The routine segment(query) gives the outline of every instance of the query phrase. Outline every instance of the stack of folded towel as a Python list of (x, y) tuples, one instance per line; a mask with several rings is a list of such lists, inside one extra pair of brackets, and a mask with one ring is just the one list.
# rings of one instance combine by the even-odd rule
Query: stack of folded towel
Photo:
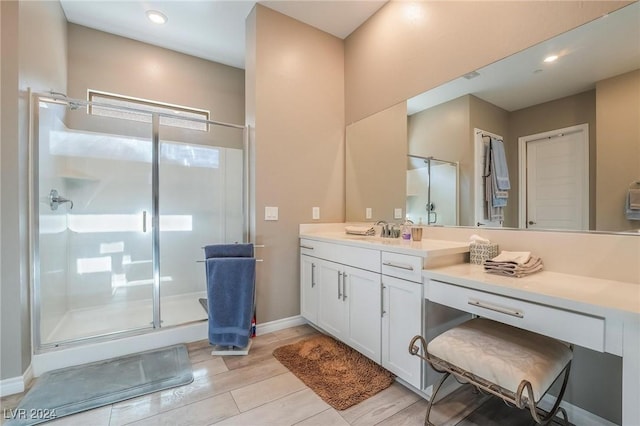
[(345, 229), (345, 233), (355, 235), (369, 236), (373, 236), (375, 235), (375, 231), (374, 227), (360, 226), (346, 226)]
[(529, 252), (516, 252), (502, 251), (499, 255), (489, 260), (485, 260), (483, 264), (485, 272), (514, 277), (521, 277), (526, 276), (543, 269), (543, 265), (541, 260), (538, 256), (534, 256)]

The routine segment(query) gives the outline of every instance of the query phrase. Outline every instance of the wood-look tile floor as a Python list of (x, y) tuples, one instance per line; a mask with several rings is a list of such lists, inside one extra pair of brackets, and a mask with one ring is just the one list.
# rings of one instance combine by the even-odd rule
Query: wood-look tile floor
[[(189, 385), (157, 392), (55, 420), (46, 424), (53, 426), (188, 425), (303, 425), (307, 426), (356, 425), (423, 425), (426, 401), (412, 391), (397, 383), (387, 389), (359, 404), (342, 411), (334, 410), (271, 355), (277, 347), (295, 342), (318, 332), (310, 326), (299, 326), (255, 337), (249, 356), (225, 357), (211, 356), (211, 348), (205, 340), (188, 345), (195, 380)], [(435, 424), (454, 425), (482, 403), (486, 397), (479, 397), (467, 391), (456, 391), (456, 398), (446, 398), (433, 408), (431, 420)], [(3, 411), (16, 407), (24, 394), (16, 394), (0, 400)]]

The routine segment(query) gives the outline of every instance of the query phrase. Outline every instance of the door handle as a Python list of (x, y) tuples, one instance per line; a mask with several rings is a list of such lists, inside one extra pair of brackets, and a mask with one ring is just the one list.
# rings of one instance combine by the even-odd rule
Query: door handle
[(339, 301), (342, 297), (341, 290), (341, 280), (342, 272), (338, 271), (338, 299)]
[(382, 283), (381, 285), (381, 304), (380, 302), (381, 318), (382, 318), (386, 312), (384, 309), (384, 291), (386, 288)]
[(311, 277), (311, 286), (312, 288), (315, 287), (315, 268), (317, 266), (313, 263), (312, 262)]
[(537, 223), (531, 220), (529, 220), (528, 223), (530, 225), (534, 225)]
[(344, 273), (342, 275), (342, 300), (345, 301), (347, 297), (346, 292), (346, 281), (347, 275), (348, 274)]
[(146, 233), (147, 231), (147, 212), (145, 211), (143, 211), (143, 232)]

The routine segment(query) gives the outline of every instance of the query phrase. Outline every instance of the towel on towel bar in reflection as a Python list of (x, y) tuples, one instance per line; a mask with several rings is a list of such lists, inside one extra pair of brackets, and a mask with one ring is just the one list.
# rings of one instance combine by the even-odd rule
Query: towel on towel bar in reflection
[(630, 188), (627, 193), (625, 204), (625, 213), (627, 220), (640, 220), (640, 188)]
[[(256, 260), (253, 256), (253, 245), (230, 244), (226, 245), (205, 246), (208, 309), (209, 325), (208, 334), (210, 345), (231, 346), (243, 348), (248, 345), (251, 332), (251, 320), (253, 315), (255, 283), (255, 264)], [(218, 257), (211, 257), (212, 253)]]
[(495, 176), (498, 191), (499, 190), (505, 191), (510, 189), (510, 183), (505, 151), (503, 141), (499, 140), (495, 138), (491, 138), (490, 145), (491, 143), (491, 150), (492, 172)]

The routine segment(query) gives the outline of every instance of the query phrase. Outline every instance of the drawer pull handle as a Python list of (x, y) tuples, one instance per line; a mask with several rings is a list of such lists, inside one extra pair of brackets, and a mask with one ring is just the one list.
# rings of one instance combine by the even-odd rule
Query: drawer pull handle
[(311, 250), (314, 250), (314, 247), (310, 246), (302, 245), (300, 245), (300, 248)]
[(383, 265), (406, 270), (412, 271), (414, 270), (413, 266), (409, 265), (397, 264), (390, 262), (383, 262)]
[(505, 314), (519, 318), (524, 318), (524, 314), (520, 311), (512, 309), (502, 307), (491, 304), (477, 300), (469, 299), (467, 304), (474, 306)]

